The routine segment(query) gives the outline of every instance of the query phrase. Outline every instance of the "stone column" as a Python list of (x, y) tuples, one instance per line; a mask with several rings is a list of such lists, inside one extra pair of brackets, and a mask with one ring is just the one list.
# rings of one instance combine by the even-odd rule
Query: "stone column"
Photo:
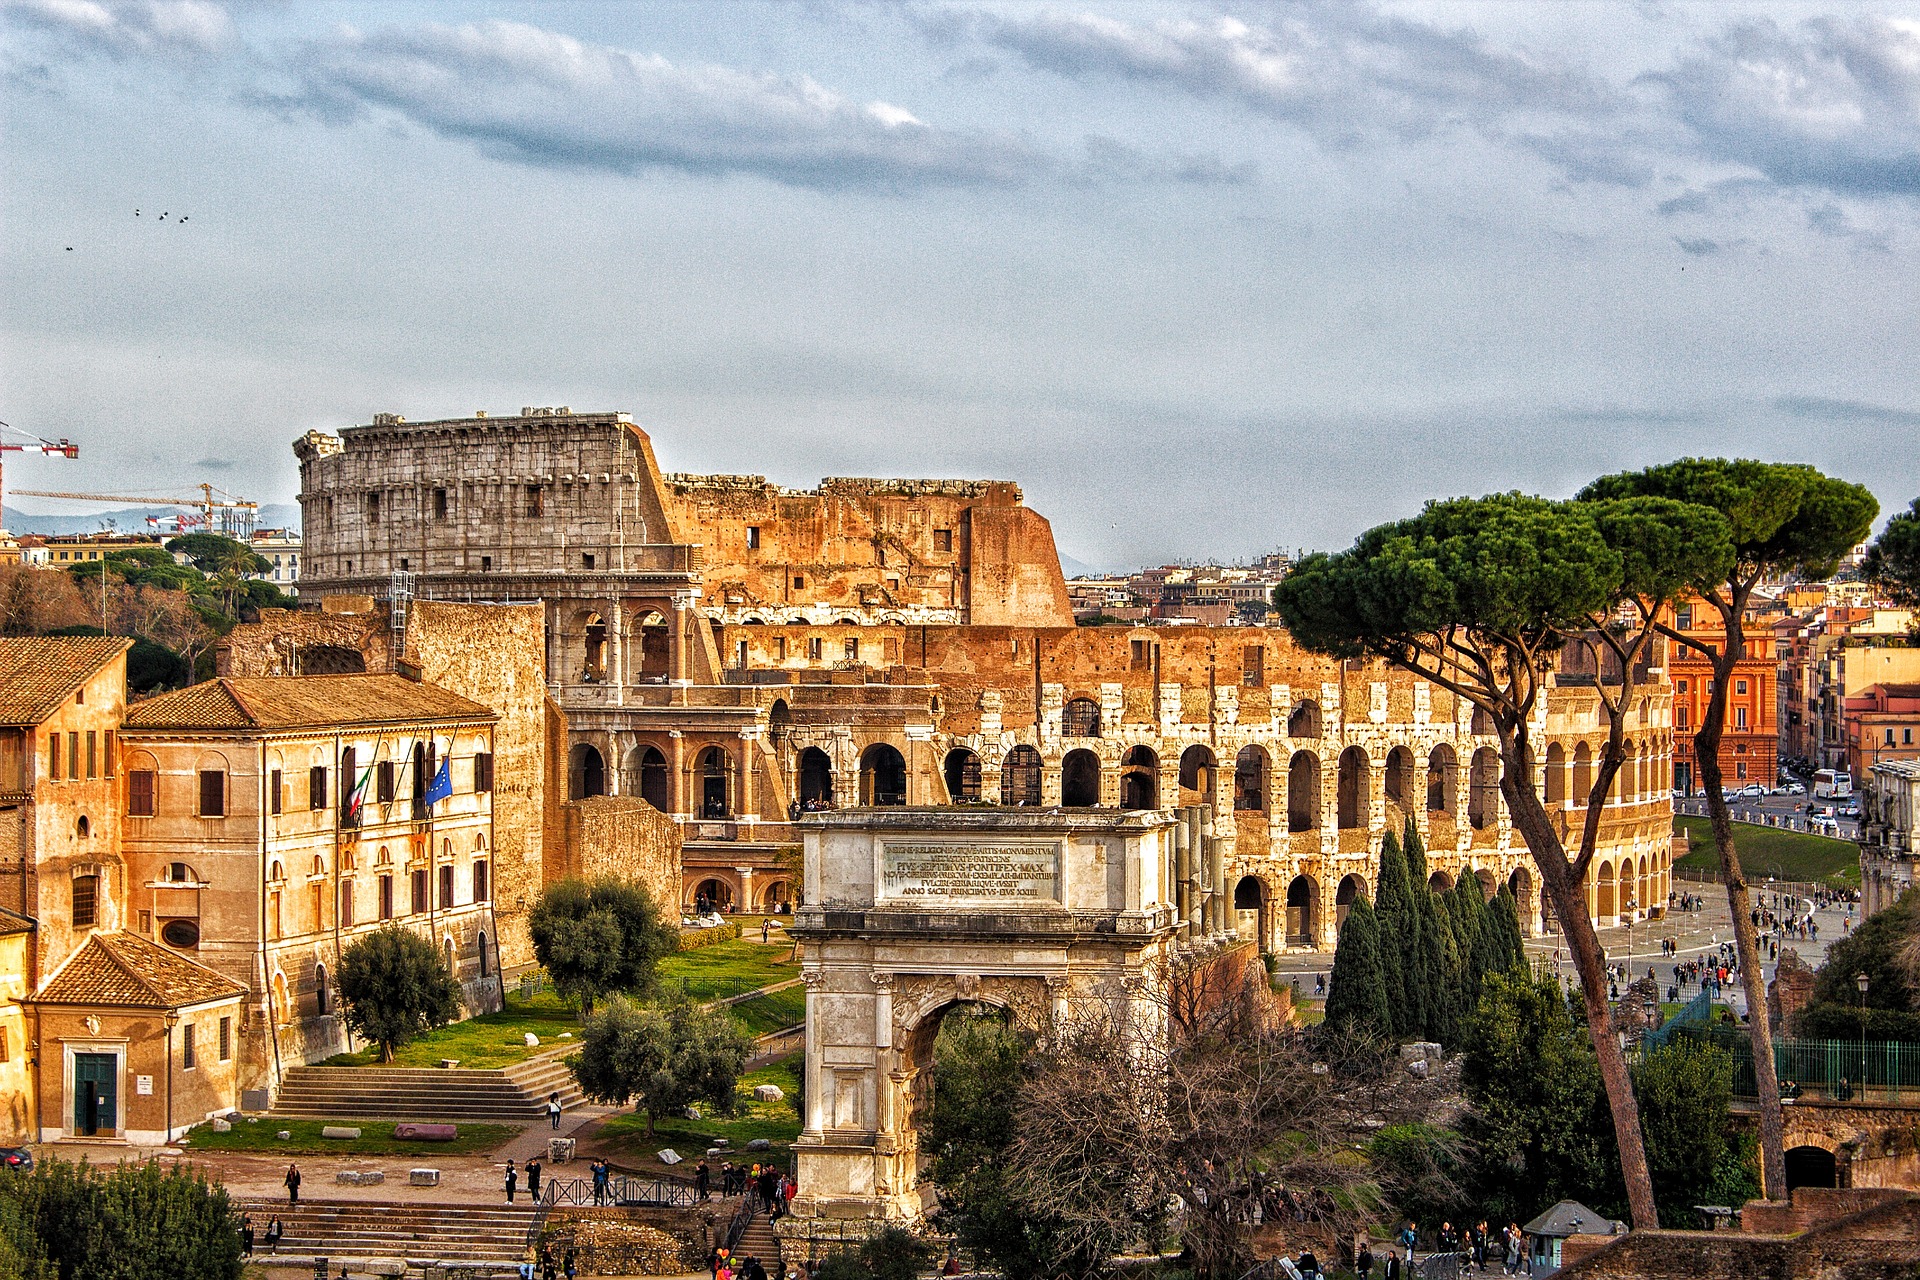
[(760, 725), (743, 727), (739, 732), (741, 758), (739, 792), (735, 809), (735, 818), (758, 816), (757, 799), (753, 782), (757, 760), (757, 749), (760, 732)]
[(689, 591), (674, 591), (671, 597), (671, 621), (669, 635), (669, 680), (677, 684), (691, 684), (688, 638), (693, 604), (697, 598), (696, 593)]
[(669, 810), (676, 815), (684, 815), (688, 813), (687, 793), (688, 789), (685, 774), (685, 746), (682, 730), (673, 729), (668, 732), (670, 748), (669, 765)]
[(814, 1007), (824, 975), (818, 968), (803, 969), (802, 978), (806, 992), (805, 1038), (806, 1046), (804, 1061), (806, 1088), (804, 1128), (807, 1132), (820, 1133), (828, 1127), (826, 1109), (828, 1105), (822, 1067), (821, 1024)]
[(753, 882), (754, 868), (736, 866), (735, 871), (740, 883), (740, 900), (736, 905), (736, 911), (751, 911), (753, 901)]
[(608, 601), (607, 611), (603, 613), (606, 636), (605, 677), (616, 705), (623, 704), (626, 679), (624, 656), (625, 616), (621, 600)]

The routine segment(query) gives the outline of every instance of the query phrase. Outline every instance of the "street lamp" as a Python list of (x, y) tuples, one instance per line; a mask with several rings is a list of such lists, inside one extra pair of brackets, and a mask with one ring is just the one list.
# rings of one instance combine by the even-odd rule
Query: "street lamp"
[(173, 1065), (173, 1032), (179, 1021), (179, 1012), (174, 1009), (168, 1009), (164, 1015), (164, 1024), (166, 1035), (165, 1060), (166, 1078), (165, 1085), (166, 1135), (162, 1142), (169, 1145), (172, 1141)]
[(1861, 1025), (1862, 1057), (1861, 1091), (1864, 1095), (1867, 1077), (1867, 1009), (1865, 1001), (1869, 986), (1869, 975), (1862, 971), (1856, 974), (1855, 980), (1859, 995), (1859, 1009)]

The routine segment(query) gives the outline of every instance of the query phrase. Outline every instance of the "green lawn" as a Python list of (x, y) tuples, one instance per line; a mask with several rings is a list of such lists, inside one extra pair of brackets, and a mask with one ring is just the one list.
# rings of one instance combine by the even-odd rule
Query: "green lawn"
[[(1854, 842), (1747, 824), (1735, 824), (1735, 840), (1742, 867), (1750, 879), (1759, 880), (1769, 877), (1802, 882), (1825, 882), (1853, 888), (1860, 885), (1859, 850)], [(1713, 850), (1708, 818), (1676, 815), (1676, 827), (1688, 836), (1690, 851), (1676, 866), (1718, 872), (1718, 860)]]
[[(393, 1135), (394, 1122), (354, 1122), (363, 1131), (360, 1139), (342, 1140), (321, 1138), (321, 1129), (330, 1122), (324, 1120), (267, 1117), (236, 1122), (230, 1131), (221, 1133), (204, 1124), (193, 1129), (182, 1143), (191, 1152), (266, 1152), (291, 1155), (341, 1154), (356, 1155), (394, 1155), (471, 1154), (489, 1151), (512, 1139), (520, 1130), (519, 1125), (487, 1123), (459, 1123), (457, 1138), (446, 1143), (396, 1139)], [(274, 1136), (279, 1130), (291, 1133), (290, 1140), (280, 1140)]]
[(729, 1007), (729, 1011), (750, 1035), (759, 1036), (800, 1024), (805, 1018), (805, 986), (795, 986), (746, 1000)]
[[(735, 1116), (694, 1121), (662, 1117), (652, 1138), (646, 1135), (646, 1116), (629, 1112), (608, 1117), (594, 1135), (607, 1149), (608, 1158), (622, 1167), (656, 1173), (669, 1171), (654, 1154), (665, 1147), (677, 1151), (687, 1163), (673, 1170), (676, 1176), (691, 1176), (691, 1168), (717, 1136), (728, 1138), (736, 1162), (770, 1158), (783, 1163), (801, 1127), (796, 1105), (800, 1095), (803, 1055), (796, 1053), (741, 1077), (736, 1092), (738, 1104)], [(764, 1103), (754, 1100), (753, 1089), (760, 1084), (777, 1084), (787, 1095), (780, 1102)], [(766, 1137), (773, 1145), (769, 1153), (748, 1152), (749, 1140)]]
[(798, 962), (790, 960), (793, 945), (785, 940), (762, 945), (756, 927), (751, 938), (746, 937), (665, 957), (657, 968), (662, 989), (681, 989), (691, 996), (702, 1000), (734, 996), (799, 976)]
[[(558, 1044), (573, 1043), (557, 1039), (564, 1031), (579, 1035), (579, 1016), (551, 992), (543, 992), (526, 1001), (509, 988), (504, 1012), (483, 1015), (441, 1028), (396, 1050), (394, 1066), (431, 1067), (443, 1059), (456, 1059), (462, 1068), (486, 1069), (504, 1067)], [(337, 1055), (322, 1065), (335, 1066), (379, 1065), (378, 1051), (370, 1047), (354, 1053)], [(531, 1030), (541, 1041), (539, 1048), (526, 1047), (523, 1036)]]

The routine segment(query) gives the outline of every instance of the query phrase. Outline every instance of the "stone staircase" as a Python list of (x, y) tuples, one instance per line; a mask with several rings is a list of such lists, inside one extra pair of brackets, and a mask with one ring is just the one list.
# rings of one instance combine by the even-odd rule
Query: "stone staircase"
[(770, 1274), (781, 1274), (778, 1264), (780, 1256), (779, 1244), (770, 1219), (765, 1212), (756, 1212), (743, 1231), (735, 1251), (737, 1257), (751, 1256), (756, 1258), (766, 1267)]
[(537, 1208), (501, 1205), (431, 1205), (368, 1201), (305, 1201), (291, 1210), (284, 1201), (242, 1201), (239, 1207), (250, 1215), (256, 1232), (255, 1263), (266, 1257), (263, 1239), (268, 1221), (277, 1215), (286, 1229), (274, 1256), (307, 1267), (318, 1257), (328, 1258), (331, 1271), (346, 1262), (404, 1260), (417, 1269), (427, 1263), (468, 1263), (494, 1268), (499, 1275), (514, 1275), (517, 1264), (527, 1257), (527, 1241), (541, 1215)]
[(532, 1123), (543, 1118), (548, 1092), (560, 1091), (564, 1107), (577, 1106), (582, 1098), (558, 1056), (533, 1060), (505, 1070), (416, 1068), (299, 1066), (286, 1071), (271, 1114), (282, 1116), (331, 1119), (363, 1118), (439, 1122), (484, 1121)]

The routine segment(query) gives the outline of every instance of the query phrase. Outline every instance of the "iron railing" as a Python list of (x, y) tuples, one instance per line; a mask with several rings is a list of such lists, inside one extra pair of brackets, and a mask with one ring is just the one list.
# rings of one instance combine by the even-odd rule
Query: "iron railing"
[(1646, 1031), (1640, 1043), (1645, 1051), (1653, 1051), (1663, 1048), (1683, 1029), (1707, 1026), (1712, 1021), (1714, 1001), (1712, 988), (1703, 985), (1703, 989), (1672, 1018), (1659, 1027)]
[(670, 1207), (692, 1207), (697, 1201), (697, 1195), (692, 1185), (665, 1178), (642, 1179), (621, 1175), (611, 1175), (601, 1196), (596, 1200), (592, 1178), (546, 1178), (540, 1203), (548, 1207), (559, 1205), (591, 1206), (596, 1204), (611, 1205)]
[[(1784, 1095), (1790, 1097), (1870, 1104), (1920, 1101), (1920, 1043), (1893, 1041), (1861, 1041), (1780, 1038), (1774, 1041), (1775, 1069)], [(1736, 1098), (1757, 1099), (1750, 1041), (1744, 1030), (1712, 1025), (1677, 1027), (1671, 1036), (1718, 1044), (1733, 1057), (1733, 1093)]]

